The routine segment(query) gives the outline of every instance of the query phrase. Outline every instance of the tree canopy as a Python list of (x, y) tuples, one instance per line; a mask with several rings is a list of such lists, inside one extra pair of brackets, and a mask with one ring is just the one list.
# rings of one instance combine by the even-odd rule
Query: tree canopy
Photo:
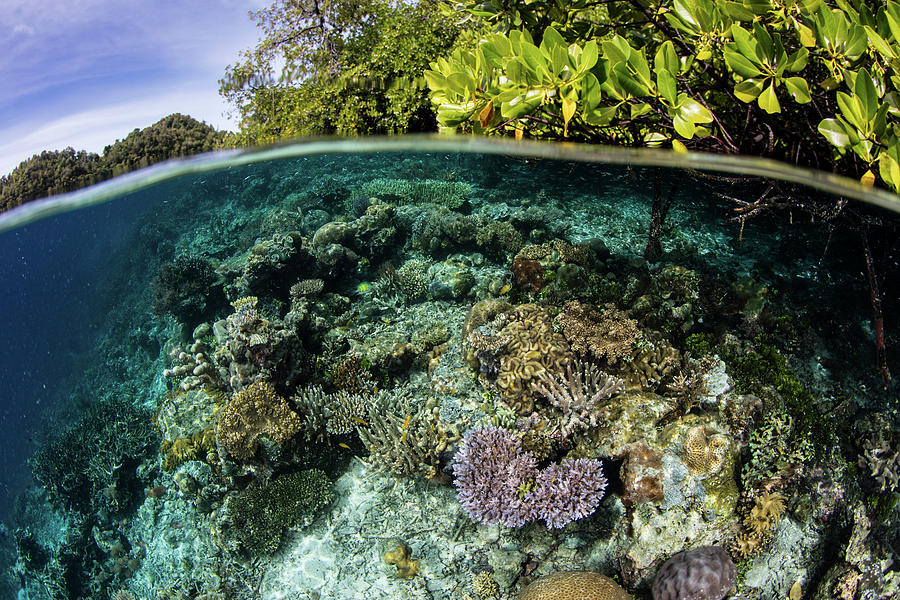
[(232, 139), (232, 144), (243, 145), (265, 143), (288, 137), (322, 134), (383, 134), (435, 130), (437, 125), (422, 74), (430, 62), (452, 48), (458, 33), (455, 22), (442, 15), (434, 2), (400, 2), (388, 0), (362, 0), (354, 3), (337, 0), (275, 0), (272, 5), (252, 15), (265, 36), (255, 48), (244, 51), (239, 62), (229, 66), (220, 84), (220, 93), (234, 105), (240, 120), (240, 130)]
[(75, 190), (129, 171), (172, 158), (213, 150), (222, 144), (225, 134), (204, 123), (185, 115), (174, 113), (143, 129), (136, 129), (123, 139), (105, 147), (103, 155), (82, 151), (77, 151), (70, 147), (60, 151), (45, 151), (22, 162), (8, 175), (0, 177), (0, 212), (38, 198)]
[(865, 183), (879, 179), (896, 191), (900, 183), (900, 4), (892, 0), (875, 4), (859, 0), (493, 0), (486, 2), (468, 0), (450, 6), (491, 29), (473, 43), (436, 59), (425, 73), (442, 127), (484, 133), (637, 145), (657, 145), (764, 156), (860, 176)]

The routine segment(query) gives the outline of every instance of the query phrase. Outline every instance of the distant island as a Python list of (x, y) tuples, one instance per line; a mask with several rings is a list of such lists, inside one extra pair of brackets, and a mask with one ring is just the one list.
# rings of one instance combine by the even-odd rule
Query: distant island
[(125, 173), (176, 157), (182, 157), (212, 150), (222, 146), (227, 133), (186, 115), (174, 113), (145, 128), (134, 130), (123, 139), (105, 147), (101, 155), (69, 147), (58, 151), (44, 151), (22, 162), (8, 175), (0, 177), (0, 213), (32, 200), (79, 189)]

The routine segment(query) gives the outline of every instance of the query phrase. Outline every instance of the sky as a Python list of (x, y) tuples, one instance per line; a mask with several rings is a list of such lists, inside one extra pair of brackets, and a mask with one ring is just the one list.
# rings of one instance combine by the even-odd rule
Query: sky
[(235, 129), (235, 123), (227, 117), (229, 107), (218, 94), (218, 82), (228, 65), (237, 61), (241, 50), (255, 46), (260, 33), (247, 14), (271, 3), (263, 0), (4, 0), (0, 18), (0, 175), (6, 175), (21, 161), (43, 150), (60, 150), (68, 146), (99, 153), (107, 145), (174, 112), (184, 113), (220, 129)]

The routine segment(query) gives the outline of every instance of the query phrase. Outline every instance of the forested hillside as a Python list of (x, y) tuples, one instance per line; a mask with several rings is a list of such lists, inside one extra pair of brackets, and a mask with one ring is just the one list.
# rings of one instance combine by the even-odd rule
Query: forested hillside
[(8, 175), (0, 177), (0, 212), (8, 210), (31, 200), (78, 189), (123, 173), (176, 157), (181, 157), (211, 150), (222, 144), (225, 134), (189, 116), (175, 113), (143, 129), (136, 129), (123, 139), (106, 147), (101, 155), (82, 150), (77, 151), (70, 147), (60, 151), (45, 151), (22, 162)]

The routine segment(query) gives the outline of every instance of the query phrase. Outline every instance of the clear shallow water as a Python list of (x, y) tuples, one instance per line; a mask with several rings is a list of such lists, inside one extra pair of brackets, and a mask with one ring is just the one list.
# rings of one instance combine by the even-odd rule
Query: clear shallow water
[[(734, 209), (763, 196), (769, 182), (707, 175), (691, 170), (467, 152), (343, 152), (268, 160), (266, 155), (227, 157), (220, 168), (145, 185), (105, 188), (109, 202), (55, 215), (0, 234), (2, 296), (3, 470), (5, 589), (33, 598), (106, 597), (127, 589), (137, 597), (360, 597), (514, 597), (529, 579), (565, 569), (589, 569), (614, 577), (637, 597), (646, 597), (659, 564), (679, 550), (702, 545), (723, 546), (738, 563), (737, 598), (785, 597), (798, 581), (805, 597), (833, 597), (856, 581), (852, 597), (887, 598), (898, 589), (891, 561), (897, 544), (897, 396), (879, 370), (863, 239), (870, 246), (885, 317), (887, 366), (896, 365), (896, 216), (853, 200), (833, 219), (837, 196), (782, 182), (764, 197), (802, 199), (813, 211), (776, 208), (739, 223)], [(607, 481), (604, 495), (589, 493), (589, 515), (556, 530), (545, 516), (521, 527), (475, 522), (511, 519), (460, 504), (450, 465), (464, 435), (476, 427), (501, 427), (522, 439), (542, 470), (574, 458), (599, 461)], [(621, 389), (577, 411), (539, 390), (541, 368), (566, 389), (569, 363), (622, 379)], [(662, 253), (643, 259), (656, 185), (662, 201), (673, 198), (659, 237)], [(277, 419), (248, 426), (247, 390), (260, 393)], [(247, 513), (267, 508), (284, 519), (283, 527), (262, 531)], [(388, 565), (384, 555), (406, 544), (414, 564)], [(539, 367), (520, 369), (529, 339), (537, 345)], [(527, 498), (537, 480), (526, 473), (517, 497)], [(262, 443), (242, 434), (263, 427)]]

